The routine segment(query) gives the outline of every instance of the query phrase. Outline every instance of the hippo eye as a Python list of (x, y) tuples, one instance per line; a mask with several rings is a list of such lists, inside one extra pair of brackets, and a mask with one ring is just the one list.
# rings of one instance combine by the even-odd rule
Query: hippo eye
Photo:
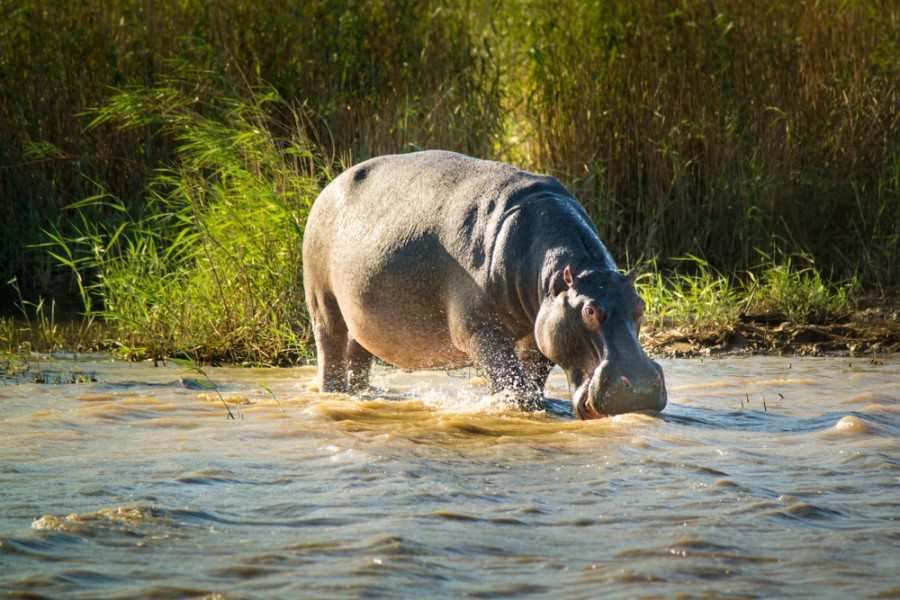
[(598, 324), (603, 322), (605, 315), (602, 309), (592, 304), (589, 304), (584, 306), (583, 312), (586, 318), (593, 320), (595, 320)]

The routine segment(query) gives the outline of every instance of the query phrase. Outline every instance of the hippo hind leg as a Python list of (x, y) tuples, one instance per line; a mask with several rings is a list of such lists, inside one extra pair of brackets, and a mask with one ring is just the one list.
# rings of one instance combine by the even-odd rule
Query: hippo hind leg
[(369, 378), (373, 355), (356, 341), (352, 336), (348, 336), (346, 355), (347, 359), (349, 391), (351, 393), (357, 393), (368, 389), (369, 385)]
[(523, 410), (538, 410), (541, 406), (542, 393), (529, 381), (517, 356), (511, 340), (497, 327), (484, 327), (473, 334), (469, 343), (469, 355), (472, 360), (482, 371), (489, 382), (492, 394), (506, 389), (514, 393), (519, 408)]
[(334, 298), (309, 305), (313, 326), (313, 330), (317, 351), (318, 376), (321, 392), (345, 392), (347, 385), (347, 363), (346, 356), (348, 344), (348, 332), (346, 324)]

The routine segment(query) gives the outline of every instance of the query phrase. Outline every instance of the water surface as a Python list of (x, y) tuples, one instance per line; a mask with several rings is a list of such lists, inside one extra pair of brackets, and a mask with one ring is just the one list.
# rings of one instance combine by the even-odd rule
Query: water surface
[[(184, 369), (99, 361), (44, 363), (49, 369), (95, 371), (97, 383), (0, 385), (0, 593), (93, 598), (182, 596), (355, 598), (482, 597), (625, 598), (648, 597), (900, 597), (900, 363), (898, 359), (754, 358), (663, 360), (671, 404), (659, 415), (627, 415), (599, 421), (576, 422), (566, 401), (551, 401), (547, 412), (526, 415), (489, 396), (472, 372), (432, 373), (377, 369), (374, 395), (363, 399), (310, 391), (312, 369), (207, 369), (219, 391), (178, 383)], [(554, 370), (547, 394), (564, 398), (564, 375)], [(229, 420), (221, 399), (232, 403), (235, 420)]]

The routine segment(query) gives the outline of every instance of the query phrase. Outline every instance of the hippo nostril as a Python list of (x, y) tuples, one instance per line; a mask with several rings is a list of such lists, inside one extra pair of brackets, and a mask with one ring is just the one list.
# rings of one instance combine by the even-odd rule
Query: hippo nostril
[(631, 382), (625, 375), (621, 376), (621, 381), (623, 385), (627, 388), (633, 387)]

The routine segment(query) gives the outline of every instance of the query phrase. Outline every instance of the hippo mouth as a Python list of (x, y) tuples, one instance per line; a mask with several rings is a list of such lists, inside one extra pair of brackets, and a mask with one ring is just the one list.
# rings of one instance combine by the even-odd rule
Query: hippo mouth
[(667, 396), (661, 367), (655, 362), (648, 363), (655, 369), (652, 375), (648, 374), (643, 384), (635, 384), (633, 380), (608, 366), (604, 360), (590, 379), (578, 387), (572, 398), (577, 417), (583, 420), (607, 418), (611, 416), (631, 412), (660, 411), (667, 405)]
[(589, 392), (590, 382), (588, 381), (577, 390), (576, 395), (576, 401), (574, 402), (576, 414), (580, 419), (585, 420), (601, 419), (609, 417), (607, 415), (601, 414), (594, 409), (593, 404), (589, 400)]

